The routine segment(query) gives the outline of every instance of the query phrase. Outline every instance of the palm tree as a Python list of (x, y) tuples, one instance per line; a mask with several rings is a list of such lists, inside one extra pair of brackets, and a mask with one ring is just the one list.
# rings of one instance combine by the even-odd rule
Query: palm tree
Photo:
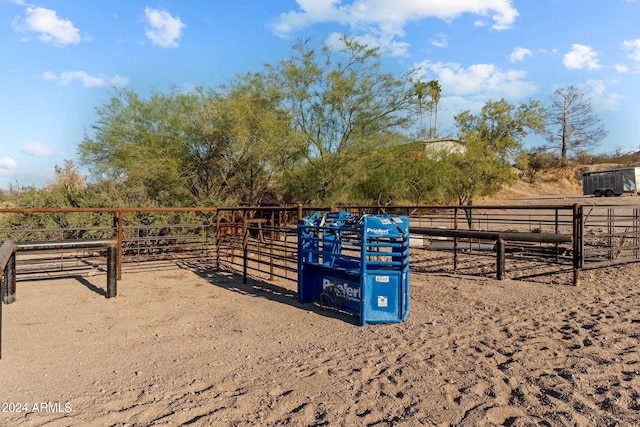
[(429, 89), (429, 94), (433, 102), (434, 118), (433, 122), (433, 126), (431, 126), (431, 119), (430, 122), (430, 137), (435, 139), (437, 132), (437, 116), (438, 104), (440, 100), (441, 88), (440, 83), (436, 80), (430, 80), (426, 85)]
[(424, 121), (423, 106), (423, 100), (427, 88), (427, 84), (421, 81), (419, 81), (414, 83), (414, 87), (415, 93), (418, 99), (418, 105), (421, 123), (421, 131), (423, 135), (425, 131)]

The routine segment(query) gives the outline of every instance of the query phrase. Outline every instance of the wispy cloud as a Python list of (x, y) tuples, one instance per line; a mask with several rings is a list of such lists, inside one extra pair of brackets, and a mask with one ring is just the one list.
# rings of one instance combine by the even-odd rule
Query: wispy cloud
[(511, 62), (517, 62), (522, 61), (528, 56), (532, 56), (533, 54), (531, 50), (523, 47), (515, 47), (509, 58)]
[(178, 17), (174, 17), (166, 11), (145, 7), (145, 18), (148, 25), (149, 25), (145, 31), (145, 35), (150, 41), (156, 45), (167, 48), (178, 47), (178, 40), (182, 35), (183, 29), (187, 26)]
[[(373, 35), (369, 34), (354, 36), (353, 38), (361, 44), (371, 47), (377, 47), (384, 51), (393, 52), (398, 56), (403, 56), (407, 54), (409, 45), (408, 43), (387, 38), (377, 38)], [(344, 34), (340, 33), (332, 33), (327, 38), (325, 44), (335, 50), (340, 50), (344, 48), (344, 43), (343, 38)]]
[(622, 45), (622, 49), (629, 52), (627, 56), (633, 61), (634, 61), (637, 68), (640, 68), (640, 39), (634, 39), (632, 40), (624, 40)]
[(33, 156), (46, 156), (52, 154), (53, 151), (51, 149), (48, 145), (32, 141), (28, 141), (23, 144), (21, 148), (21, 151), (26, 154)]
[(0, 158), (0, 169), (16, 169), (17, 165), (16, 161), (12, 158), (8, 156), (3, 156), (5, 157)]
[(631, 60), (632, 64), (617, 64), (613, 67), (617, 72), (621, 74), (630, 73), (640, 73), (640, 39), (633, 39), (631, 40), (624, 40), (621, 45), (621, 49), (626, 52), (627, 52), (626, 57)]
[(72, 21), (58, 17), (55, 10), (38, 7), (27, 7), (24, 20), (14, 20), (14, 29), (25, 32), (34, 32), (38, 34), (38, 39), (46, 43), (58, 46), (62, 46), (79, 43), (81, 39), (78, 28), (73, 25)]
[(464, 69), (460, 64), (424, 61), (412, 67), (418, 70), (418, 77), (427, 80), (436, 79), (446, 91), (446, 95), (462, 96), (481, 99), (496, 98), (504, 97), (508, 99), (520, 99), (525, 98), (537, 92), (539, 88), (534, 84), (525, 80), (527, 73), (522, 70), (511, 70), (503, 71), (493, 64), (475, 64)]
[(69, 71), (58, 74), (50, 71), (43, 73), (44, 80), (54, 81), (62, 85), (68, 85), (77, 80), (81, 82), (83, 86), (88, 87), (113, 86), (124, 86), (129, 82), (128, 78), (117, 75), (113, 76), (108, 76), (101, 74), (93, 76), (83, 71)]
[(589, 46), (578, 44), (573, 44), (571, 51), (564, 55), (563, 63), (566, 68), (570, 70), (578, 70), (582, 69), (593, 70), (598, 69), (603, 67), (598, 60), (598, 54)]
[[(297, 0), (298, 10), (282, 13), (271, 27), (277, 36), (286, 37), (298, 31), (319, 23), (336, 23), (349, 26), (354, 32), (365, 34), (378, 40), (377, 45), (384, 47), (394, 47), (393, 41), (404, 36), (404, 28), (409, 22), (429, 18), (437, 18), (449, 22), (464, 14), (478, 15), (482, 24), (487, 24), (486, 20), (490, 21), (494, 30), (503, 30), (511, 27), (519, 14), (510, 0), (475, 0), (441, 1), (407, 0), (394, 2), (375, 0), (355, 0), (349, 3), (338, 0)], [(395, 50), (387, 49), (393, 56), (406, 55), (406, 49)]]
[(432, 45), (439, 48), (443, 48), (447, 46), (448, 44), (448, 40), (447, 35), (442, 33), (437, 33), (431, 40), (431, 45)]
[(618, 64), (614, 66), (614, 68), (617, 72), (622, 74), (627, 73), (631, 70), (630, 69), (627, 65), (622, 64)]
[(607, 111), (614, 111), (619, 109), (620, 105), (620, 101), (624, 96), (608, 90), (605, 83), (600, 80), (589, 80), (584, 86), (584, 91), (592, 100), (594, 106), (600, 110)]

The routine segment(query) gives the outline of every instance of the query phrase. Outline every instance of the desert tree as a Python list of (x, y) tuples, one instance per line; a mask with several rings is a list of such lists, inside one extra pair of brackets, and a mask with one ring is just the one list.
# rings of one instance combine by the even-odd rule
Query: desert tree
[(180, 204), (185, 202), (189, 192), (182, 172), (189, 169), (185, 167), (186, 143), (189, 137), (192, 119), (202, 107), (204, 92), (187, 94), (174, 90), (167, 94), (153, 92), (147, 98), (132, 90), (122, 89), (114, 89), (109, 98), (96, 108), (97, 120), (86, 133), (78, 148), (80, 163), (90, 169), (93, 181), (109, 180), (118, 182), (122, 185), (128, 185), (134, 182), (143, 184), (148, 190), (150, 196), (162, 204)]
[(377, 166), (368, 159), (393, 146), (406, 142), (405, 130), (410, 128), (413, 120), (410, 113), (413, 91), (408, 73), (399, 77), (383, 70), (378, 49), (369, 47), (344, 36), (340, 52), (325, 46), (320, 51), (312, 48), (309, 41), (299, 41), (292, 56), (274, 65), (267, 64), (262, 71), (236, 77), (223, 87), (214, 90), (201, 88), (188, 92), (173, 90), (168, 94), (153, 92), (146, 98), (131, 90), (115, 89), (110, 98), (96, 109), (98, 118), (79, 146), (81, 164), (90, 168), (94, 181), (111, 180), (123, 184), (140, 183), (149, 190), (150, 197), (164, 205), (215, 203), (268, 203), (277, 201), (327, 202), (348, 198), (350, 188), (363, 173)]
[(190, 92), (173, 90), (169, 93), (153, 92), (146, 98), (131, 90), (117, 89), (107, 101), (97, 108), (98, 119), (79, 146), (80, 161), (91, 169), (94, 181), (114, 181), (127, 186), (143, 185), (151, 198), (164, 205), (193, 205), (227, 203), (259, 204), (274, 184), (275, 167), (269, 160), (278, 150), (272, 146), (266, 146), (272, 141), (286, 140), (281, 134), (290, 132), (288, 118), (275, 108), (260, 79), (248, 75), (216, 90), (200, 88)]
[(449, 190), (461, 205), (472, 205), (475, 197), (493, 195), (505, 185), (513, 183), (516, 178), (511, 165), (523, 154), (522, 141), (530, 132), (542, 132), (544, 128), (543, 115), (544, 109), (539, 102), (531, 100), (518, 106), (508, 103), (505, 99), (495, 102), (487, 102), (477, 116), (465, 110), (454, 118), (459, 131), (459, 140), (463, 141), (465, 148), (463, 152), (450, 154), (447, 160), (451, 163), (449, 184)]
[(521, 168), (523, 170), (524, 176), (530, 184), (536, 183), (539, 177), (559, 166), (559, 158), (557, 154), (548, 150), (547, 147), (535, 147), (528, 150), (516, 166)]
[(566, 165), (568, 154), (587, 150), (598, 144), (608, 133), (599, 117), (593, 113), (591, 101), (582, 91), (573, 86), (557, 89), (552, 96), (552, 104), (546, 109), (545, 120), (547, 130), (546, 138), (552, 147), (559, 150), (561, 162)]
[(297, 42), (293, 56), (274, 65), (268, 65), (265, 79), (279, 92), (280, 108), (292, 118), (292, 137), (288, 141), (288, 146), (280, 146), (280, 150), (298, 154), (297, 163), (283, 170), (282, 187), (289, 199), (305, 202), (332, 202), (345, 197), (351, 183), (367, 169), (372, 166), (366, 160), (376, 153), (403, 140), (403, 132), (411, 123), (410, 111), (411, 99), (415, 93), (408, 74), (398, 77), (383, 70), (378, 49), (364, 45), (343, 35), (341, 51), (336, 51), (326, 46), (319, 50), (312, 48), (309, 40)]

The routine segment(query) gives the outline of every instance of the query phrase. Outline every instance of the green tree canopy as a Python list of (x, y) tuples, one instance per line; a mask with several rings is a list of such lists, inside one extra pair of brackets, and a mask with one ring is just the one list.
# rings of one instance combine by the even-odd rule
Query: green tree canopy
[(367, 161), (368, 156), (405, 140), (402, 131), (411, 123), (408, 111), (413, 90), (407, 75), (399, 78), (382, 70), (378, 48), (370, 48), (344, 36), (341, 40), (344, 46), (340, 53), (325, 47), (319, 52), (309, 46), (309, 42), (299, 42), (294, 48), (296, 54), (274, 66), (268, 66), (265, 78), (280, 91), (281, 108), (289, 112), (295, 137), (288, 141), (290, 147), (280, 147), (290, 153), (297, 153), (294, 165), (284, 171), (283, 186), (289, 198), (306, 202), (333, 202), (344, 196), (355, 177), (371, 166)]
[(155, 92), (146, 100), (132, 90), (115, 89), (110, 99), (97, 109), (98, 121), (92, 127), (93, 135), (86, 134), (79, 148), (79, 157), (82, 164), (89, 166), (94, 178), (124, 182), (142, 182), (153, 196), (165, 203), (172, 199), (183, 202), (187, 193), (184, 177), (186, 144), (192, 118), (198, 116), (203, 101), (204, 93), (192, 94), (185, 94), (174, 91), (167, 95)]
[(452, 178), (449, 182), (449, 190), (460, 204), (472, 205), (475, 196), (488, 196), (494, 194), (501, 189), (503, 185), (513, 183), (516, 178), (511, 165), (522, 153), (522, 140), (532, 131), (541, 133), (544, 129), (543, 115), (544, 109), (538, 102), (531, 100), (516, 107), (504, 100), (486, 103), (477, 116), (465, 111), (454, 117), (460, 133), (459, 139), (464, 142), (465, 148), (463, 153), (446, 156), (452, 165)]
[(96, 110), (100, 119), (93, 127), (93, 135), (87, 134), (79, 147), (80, 161), (91, 168), (93, 177), (99, 180), (111, 180), (123, 183), (141, 183), (149, 189), (150, 196), (165, 206), (228, 203), (260, 204), (273, 187), (275, 164), (269, 155), (272, 141), (280, 141), (286, 138), (289, 128), (288, 118), (269, 105), (269, 99), (261, 95), (259, 80), (246, 77), (217, 92), (201, 89), (184, 94), (175, 90), (168, 94), (152, 93), (146, 100), (131, 90), (116, 90), (110, 100)]
[(306, 41), (297, 44), (291, 57), (275, 65), (266, 65), (262, 72), (238, 76), (225, 86), (214, 90), (201, 89), (187, 93), (174, 90), (167, 94), (154, 92), (145, 99), (132, 90), (116, 89), (110, 99), (97, 109), (98, 119), (79, 147), (80, 162), (90, 168), (94, 179), (141, 183), (148, 188), (150, 196), (163, 204), (242, 203), (249, 204), (272, 203), (281, 201), (330, 202), (347, 198), (357, 178), (371, 165), (367, 158), (380, 150), (406, 141), (402, 131), (410, 125), (409, 102), (412, 95), (408, 77), (397, 78), (381, 69), (378, 51), (343, 36), (343, 49), (339, 53), (326, 47), (318, 52)]
[[(166, 94), (153, 92), (146, 98), (131, 90), (115, 89), (110, 98), (97, 109), (98, 119), (79, 146), (80, 161), (90, 169), (96, 184), (92, 188), (114, 193), (112, 200), (127, 199), (128, 195), (114, 190), (113, 182), (160, 205), (271, 204), (286, 202), (321, 203), (348, 203), (355, 200), (384, 204), (407, 201), (472, 203), (474, 197), (492, 194), (513, 178), (510, 164), (522, 151), (521, 142), (528, 132), (543, 130), (542, 107), (534, 101), (515, 106), (505, 101), (488, 102), (477, 116), (466, 111), (454, 117), (466, 152), (438, 157), (429, 156), (420, 142), (412, 141), (409, 135), (415, 121), (416, 95), (421, 108), (423, 98), (428, 95), (436, 111), (441, 89), (437, 80), (419, 85), (412, 81), (410, 73), (398, 77), (382, 70), (379, 49), (368, 47), (344, 36), (340, 52), (326, 47), (314, 49), (309, 41), (298, 42), (291, 57), (258, 72), (237, 76), (226, 85), (213, 90), (201, 88), (188, 92), (173, 90)], [(430, 131), (438, 125), (435, 117)]]

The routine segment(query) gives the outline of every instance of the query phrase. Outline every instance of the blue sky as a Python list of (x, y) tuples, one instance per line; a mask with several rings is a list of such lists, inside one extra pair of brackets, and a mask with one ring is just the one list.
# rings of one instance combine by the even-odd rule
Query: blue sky
[[(595, 112), (603, 121), (610, 134), (594, 151), (640, 150), (640, 0), (233, 0), (146, 1), (132, 0), (99, 1), (95, 0), (0, 0), (0, 188), (6, 189), (10, 184), (44, 186), (54, 179), (54, 166), (77, 158), (77, 147), (96, 119), (95, 109), (108, 99), (113, 87), (126, 87), (147, 95), (150, 91), (189, 90), (195, 86), (217, 87), (239, 74), (261, 71), (264, 63), (275, 63), (290, 56), (296, 40), (311, 37), (314, 42), (331, 44), (343, 33), (380, 47), (386, 68), (396, 74), (417, 68), (425, 80), (438, 79), (443, 90), (439, 111), (439, 128), (442, 133), (453, 133), (453, 116), (466, 109), (476, 112), (488, 101), (504, 98), (515, 104), (533, 97), (547, 106), (555, 89), (576, 85), (590, 98)], [(529, 137), (526, 146), (539, 146), (546, 142), (540, 137)]]

